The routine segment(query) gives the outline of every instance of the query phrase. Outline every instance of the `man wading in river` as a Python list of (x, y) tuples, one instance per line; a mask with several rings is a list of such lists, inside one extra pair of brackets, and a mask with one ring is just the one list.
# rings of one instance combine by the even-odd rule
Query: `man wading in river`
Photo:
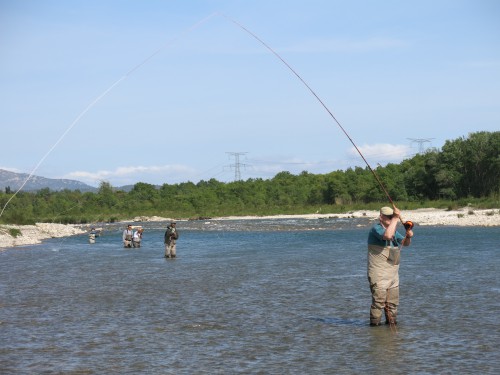
[(165, 258), (175, 258), (176, 256), (176, 242), (179, 237), (179, 233), (176, 228), (176, 224), (175, 222), (171, 222), (170, 226), (168, 226), (166, 231), (164, 235), (165, 253)]
[(386, 320), (386, 324), (396, 324), (397, 312), (399, 301), (399, 275), (400, 245), (409, 246), (411, 242), (413, 224), (410, 222), (405, 223), (406, 231), (406, 236), (401, 235), (396, 229), (400, 215), (400, 211), (396, 208), (382, 207), (380, 211), (379, 223), (375, 224), (369, 233), (368, 240), (368, 279), (372, 296), (372, 302), (370, 312), (370, 326), (377, 326), (381, 324), (382, 312), (384, 309)]
[(125, 248), (130, 248), (132, 247), (132, 243), (133, 235), (132, 225), (128, 225), (126, 229), (123, 232), (122, 238), (123, 244)]

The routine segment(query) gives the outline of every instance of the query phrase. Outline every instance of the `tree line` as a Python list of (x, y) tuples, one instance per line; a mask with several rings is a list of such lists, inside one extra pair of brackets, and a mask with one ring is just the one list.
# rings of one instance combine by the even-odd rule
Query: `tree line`
[[(128, 192), (117, 190), (107, 182), (101, 182), (97, 193), (65, 190), (57, 192), (44, 189), (34, 192), (19, 192), (12, 200), (0, 219), (2, 223), (27, 224), (38, 222), (81, 223), (110, 222), (143, 215), (182, 218), (193, 218), (234, 215), (262, 215), (322, 212), (342, 212), (349, 209), (375, 209), (382, 202), (387, 203), (387, 198), (369, 168), (356, 167), (324, 174), (312, 174), (305, 171), (297, 175), (284, 171), (267, 180), (259, 178), (225, 183), (212, 179), (195, 183), (164, 184), (159, 188), (150, 184), (139, 182)], [(416, 208), (434, 201), (442, 201), (454, 204), (472, 199), (488, 201), (498, 207), (500, 192), (500, 132), (488, 132), (482, 131), (454, 140), (446, 141), (441, 150), (432, 149), (396, 164), (377, 167), (374, 171), (394, 201), (402, 208)], [(13, 193), (9, 190), (0, 193), (0, 206), (4, 206)]]

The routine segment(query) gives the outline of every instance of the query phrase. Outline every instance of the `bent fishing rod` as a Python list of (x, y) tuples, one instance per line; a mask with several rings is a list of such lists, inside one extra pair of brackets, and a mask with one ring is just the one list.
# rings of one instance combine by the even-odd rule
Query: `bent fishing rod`
[[(331, 111), (311, 87), (279, 54), (260, 38), (255, 34), (238, 22), (222, 13), (217, 13), (225, 18), (250, 35), (260, 43), (276, 57), (297, 77), (317, 100), (335, 122), (352, 144), (368, 168), (393, 207), (396, 208), (396, 205), (379, 177), (375, 172), (348, 133)], [(404, 224), (402, 218), (400, 217), (401, 222)]]
[[(317, 100), (335, 122), (349, 140), (360, 156), (376, 180), (382, 190), (394, 208), (396, 207), (394, 202), (381, 180), (370, 165), (360, 150), (345, 129), (336, 118), (327, 106), (309, 85), (279, 54), (260, 38), (255, 34), (238, 22), (224, 14), (216, 12), (207, 17), (190, 28), (189, 31), (194, 29), (207, 20), (215, 15), (219, 15), (225, 18), (254, 38), (280, 60), (304, 85)], [(135, 66), (119, 79), (115, 82), (100, 95), (82, 112), (76, 118), (57, 141), (42, 158), (21, 186), (10, 198), (5, 204), (0, 212), (0, 218), (10, 202), (24, 186), (47, 157), (53, 150), (63, 139), (66, 135), (93, 106), (105, 96), (110, 91), (122, 81), (144, 65), (168, 45), (166, 45), (157, 50), (143, 61)]]

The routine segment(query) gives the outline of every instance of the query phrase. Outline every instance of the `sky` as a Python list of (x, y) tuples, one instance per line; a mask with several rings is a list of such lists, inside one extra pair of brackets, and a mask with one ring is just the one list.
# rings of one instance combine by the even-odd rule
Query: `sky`
[(46, 177), (75, 179), (97, 187), (103, 180), (116, 187), (140, 182), (155, 184), (208, 181), (213, 178), (223, 182), (260, 178), (268, 179), (283, 171), (319, 174), (367, 165), (353, 146), (353, 142), (372, 167), (402, 161), (430, 148), (440, 149), (445, 143), (476, 131), (500, 131), (500, 2), (493, 0), (411, 0), (407, 1), (329, 0), (0, 0), (0, 126), (3, 141), (0, 150), (0, 169)]

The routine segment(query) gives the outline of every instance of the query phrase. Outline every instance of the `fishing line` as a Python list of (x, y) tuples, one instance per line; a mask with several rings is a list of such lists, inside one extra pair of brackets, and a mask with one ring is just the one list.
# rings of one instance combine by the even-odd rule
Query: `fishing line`
[(202, 24), (217, 14), (214, 13), (199, 21), (179, 34), (178, 36), (159, 48), (141, 62), (133, 67), (98, 96), (80, 113), (63, 133), (60, 137), (40, 160), (22, 184), (7, 201), (0, 212), (0, 217), (2, 216), (6, 208), (14, 197), (19, 193), (45, 160), (66, 136), (71, 130), (89, 110), (90, 110), (103, 98), (112, 90), (136, 71), (148, 62), (160, 52), (174, 43), (183, 36), (199, 27)]
[(344, 128), (336, 118), (330, 110), (316, 93), (302, 77), (284, 60), (281, 56), (259, 37), (241, 24), (233, 19), (221, 13), (217, 13), (236, 25), (254, 38), (272, 53), (300, 80), (328, 113), (349, 140), (363, 160), (373, 175), (392, 205), (395, 207), (395, 205), (392, 199), (387, 190), (360, 150)]
[(158, 49), (141, 62), (128, 71), (128, 72), (116, 81), (90, 103), (75, 119), (43, 157), (39, 161), (23, 183), (7, 201), (0, 212), (0, 217), (2, 216), (6, 208), (15, 196), (19, 193), (45, 160), (87, 112), (93, 108), (97, 103), (119, 84), (148, 62), (161, 51), (172, 44), (185, 34), (192, 31), (214, 16), (219, 15), (225, 18), (250, 35), (260, 43), (281, 61), (305, 86), (318, 101), (331, 117), (349, 140), (360, 156), (393, 206), (395, 205), (387, 190), (378, 176), (372, 168), (360, 150), (345, 129), (322, 100), (303, 78), (273, 49), (259, 37), (251, 31), (238, 22), (224, 14), (216, 12), (199, 21), (168, 43)]

